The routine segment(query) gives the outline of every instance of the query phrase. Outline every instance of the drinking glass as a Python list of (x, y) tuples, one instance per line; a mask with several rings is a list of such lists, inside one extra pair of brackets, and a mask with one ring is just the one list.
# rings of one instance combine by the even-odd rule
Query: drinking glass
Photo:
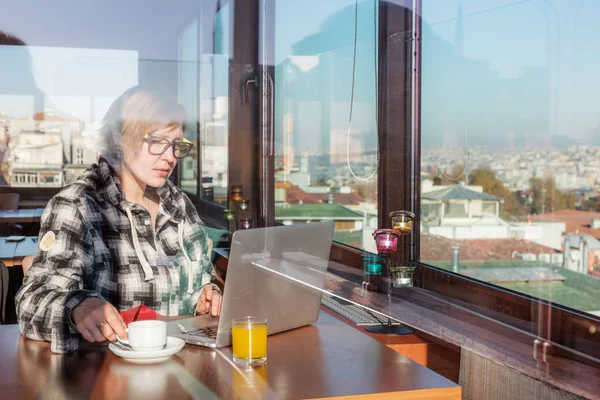
[(232, 319), (232, 334), (233, 360), (238, 364), (244, 366), (255, 366), (265, 364), (267, 357), (267, 319), (249, 316), (247, 317)]

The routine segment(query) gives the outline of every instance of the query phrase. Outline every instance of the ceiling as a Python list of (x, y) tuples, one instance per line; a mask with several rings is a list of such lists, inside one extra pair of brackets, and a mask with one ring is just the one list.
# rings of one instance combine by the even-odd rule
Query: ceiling
[(0, 9), (0, 30), (13, 34), (31, 46), (45, 46), (137, 50), (141, 58), (151, 58), (162, 59), (176, 56), (178, 35), (193, 19), (199, 15), (203, 6), (207, 11), (216, 9), (217, 0), (179, 0), (170, 2), (162, 0), (115, 0), (93, 1), (55, 0), (50, 2), (31, 0), (4, 0)]

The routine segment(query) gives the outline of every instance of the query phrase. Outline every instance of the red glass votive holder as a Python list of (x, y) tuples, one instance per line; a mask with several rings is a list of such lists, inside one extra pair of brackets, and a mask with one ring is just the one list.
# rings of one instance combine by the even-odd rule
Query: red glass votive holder
[(387, 254), (395, 253), (397, 249), (398, 239), (401, 233), (392, 229), (378, 229), (373, 233), (376, 243), (378, 253)]

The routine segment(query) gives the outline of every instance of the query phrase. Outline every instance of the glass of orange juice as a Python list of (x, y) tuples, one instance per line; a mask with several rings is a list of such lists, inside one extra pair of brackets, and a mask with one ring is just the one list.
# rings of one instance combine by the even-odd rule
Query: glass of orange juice
[(232, 319), (232, 335), (233, 359), (237, 364), (245, 366), (255, 366), (265, 364), (267, 357), (266, 351), (267, 349), (267, 321), (265, 318), (251, 317), (246, 317)]

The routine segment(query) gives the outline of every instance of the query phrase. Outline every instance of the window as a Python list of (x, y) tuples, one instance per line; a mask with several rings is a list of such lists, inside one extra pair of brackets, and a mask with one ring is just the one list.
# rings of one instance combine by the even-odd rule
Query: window
[(275, 134), (274, 213), (276, 221), (282, 223), (303, 223), (319, 220), (335, 220), (334, 239), (342, 243), (376, 252), (375, 243), (370, 234), (378, 227), (371, 224), (377, 215), (377, 187), (378, 145), (376, 115), (377, 97), (377, 21), (378, 1), (361, 1), (355, 9), (355, 2), (350, 0), (330, 2), (285, 0), (276, 2), (274, 23), (274, 130)]
[[(227, 124), (229, 20), (230, 8), (227, 1), (186, 1), (173, 5), (153, 0), (151, 8), (146, 2), (80, 4), (74, 11), (71, 4), (56, 3), (38, 6), (33, 15), (27, 7), (16, 2), (5, 9), (0, 17), (0, 30), (5, 33), (0, 50), (4, 70), (0, 82), (0, 186), (60, 187), (77, 179), (89, 165), (98, 159), (97, 133), (108, 106), (126, 90), (137, 85), (151, 86), (178, 98), (185, 107), (188, 116), (186, 137), (195, 143), (194, 152), (182, 162), (179, 174), (182, 186), (195, 195), (200, 181), (205, 189), (214, 185), (214, 194), (201, 196), (219, 201), (226, 197), (227, 177)], [(56, 21), (49, 33), (46, 29), (48, 15), (54, 15)]]
[(84, 149), (80, 148), (76, 148), (76, 153), (75, 164), (83, 164), (84, 160)]
[(230, 55), (230, 26), (229, 17), (231, 9), (227, 2), (219, 9), (215, 5), (208, 7), (208, 3), (203, 5), (204, 11), (212, 17), (198, 16), (185, 28), (179, 40), (180, 64), (180, 101), (187, 107), (189, 120), (186, 136), (196, 143), (192, 154), (183, 161), (181, 169), (181, 184), (185, 191), (198, 195), (202, 200), (223, 204), (227, 204), (228, 138), (229, 133), (228, 120), (229, 76), (227, 72)]
[(597, 260), (600, 253), (600, 232), (594, 224), (599, 212), (597, 189), (600, 178), (598, 166), (600, 117), (595, 106), (599, 91), (596, 72), (600, 63), (593, 50), (600, 37), (595, 19), (600, 13), (600, 4), (593, 2), (573, 3), (557, 0), (543, 2), (453, 1), (423, 0), (422, 17), (421, 156), (421, 217), (420, 260), (425, 263), (590, 314), (600, 315), (600, 271)]

